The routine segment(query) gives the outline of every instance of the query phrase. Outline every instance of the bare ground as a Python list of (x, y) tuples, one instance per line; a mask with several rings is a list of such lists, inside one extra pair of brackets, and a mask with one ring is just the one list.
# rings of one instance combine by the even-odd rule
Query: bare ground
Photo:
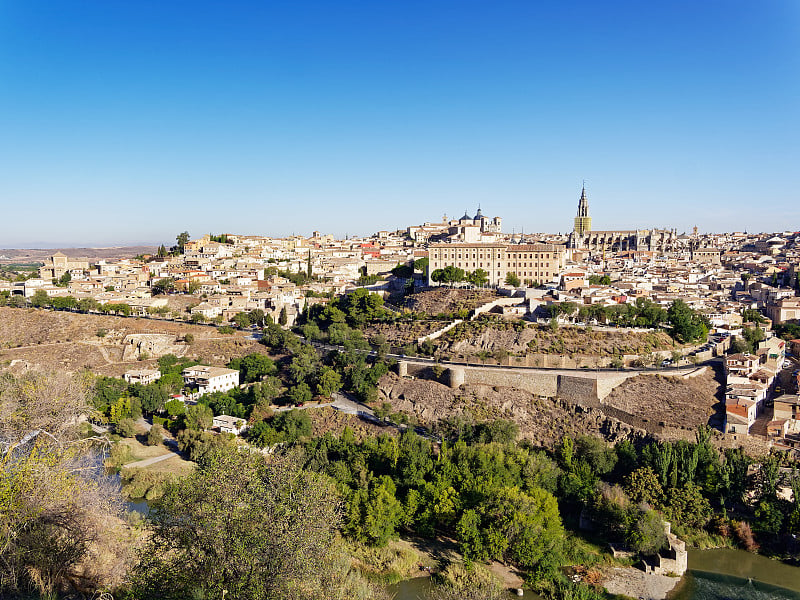
[(494, 290), (476, 290), (441, 288), (437, 288), (420, 292), (406, 297), (404, 303), (404, 307), (417, 312), (421, 312), (432, 315), (457, 312), (463, 309), (468, 311), (487, 303), (500, 297)]
[(516, 323), (483, 324), (478, 322), (467, 322), (457, 326), (441, 338), (440, 346), (441, 350), (463, 355), (473, 355), (479, 352), (493, 352), (501, 350), (514, 354), (545, 353), (609, 356), (629, 354), (643, 354), (654, 351), (673, 350), (672, 340), (666, 332), (594, 331), (576, 327), (561, 327), (554, 331), (550, 327), (531, 324), (520, 321)]
[(519, 426), (521, 437), (528, 439), (536, 446), (551, 447), (561, 441), (564, 435), (577, 435), (593, 433), (611, 441), (644, 436), (645, 432), (607, 416), (598, 410), (577, 408), (557, 399), (542, 399), (519, 389), (481, 385), (465, 385), (456, 390), (433, 381), (401, 378), (392, 372), (380, 379), (379, 386), (382, 398), (390, 403), (394, 411), (403, 411), (414, 415), (422, 425), (435, 426), (440, 421), (454, 415), (461, 415), (479, 422), (500, 418), (512, 420)]
[(706, 424), (723, 408), (722, 400), (724, 396), (724, 376), (720, 369), (708, 367), (705, 373), (692, 378), (670, 377), (659, 375), (641, 375), (629, 379), (616, 388), (604, 399), (603, 403), (654, 422), (662, 421), (670, 425), (680, 427), (695, 428), (699, 425)]
[(169, 334), (181, 339), (189, 332), (195, 337), (192, 344), (175, 344), (174, 353), (193, 357), (213, 365), (224, 365), (232, 359), (254, 352), (267, 353), (266, 347), (252, 340), (245, 339), (244, 332), (237, 332), (232, 335), (221, 334), (213, 327), (163, 320), (31, 309), (19, 309), (0, 307), (0, 364), (19, 361), (31, 367), (77, 371), (85, 368), (102, 375), (119, 376), (129, 369), (153, 365), (156, 361), (123, 361), (123, 339), (130, 334), (152, 333)]

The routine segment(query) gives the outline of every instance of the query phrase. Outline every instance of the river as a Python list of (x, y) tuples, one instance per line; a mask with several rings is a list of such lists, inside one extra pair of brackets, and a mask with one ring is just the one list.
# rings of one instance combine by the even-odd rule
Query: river
[[(723, 549), (703, 550), (689, 549), (689, 570), (672, 600), (800, 600), (800, 567), (793, 567), (765, 557), (740, 550)], [(394, 600), (423, 600), (430, 584), (426, 577), (403, 581), (388, 588), (394, 595)], [(526, 590), (524, 598), (539, 598)], [(509, 593), (509, 598), (515, 597)]]

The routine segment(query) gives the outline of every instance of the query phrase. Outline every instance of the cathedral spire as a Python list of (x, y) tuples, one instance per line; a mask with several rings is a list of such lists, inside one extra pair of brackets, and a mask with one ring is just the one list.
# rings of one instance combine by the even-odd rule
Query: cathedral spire
[(585, 184), (585, 180), (582, 187), (581, 196), (579, 200), (578, 208), (576, 216), (574, 220), (574, 232), (579, 235), (582, 235), (591, 231), (591, 218), (589, 214), (588, 200), (586, 195)]

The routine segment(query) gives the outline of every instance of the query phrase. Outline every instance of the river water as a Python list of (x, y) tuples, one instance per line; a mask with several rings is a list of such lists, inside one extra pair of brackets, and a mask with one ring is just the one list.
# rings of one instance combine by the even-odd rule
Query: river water
[[(800, 567), (793, 567), (765, 557), (738, 550), (725, 549), (703, 550), (689, 549), (689, 570), (673, 600), (800, 600)], [(403, 581), (388, 588), (396, 600), (424, 600), (430, 584), (427, 577)], [(524, 598), (539, 598), (526, 590)], [(509, 593), (509, 598), (515, 597)]]

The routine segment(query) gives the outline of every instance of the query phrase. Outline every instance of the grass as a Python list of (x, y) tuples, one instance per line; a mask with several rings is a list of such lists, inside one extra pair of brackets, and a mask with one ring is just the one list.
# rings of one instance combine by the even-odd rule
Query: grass
[(366, 578), (377, 583), (388, 584), (396, 583), (412, 576), (416, 573), (423, 558), (421, 554), (408, 543), (401, 540), (390, 541), (385, 547), (371, 547), (351, 541), (345, 542), (356, 567)]

